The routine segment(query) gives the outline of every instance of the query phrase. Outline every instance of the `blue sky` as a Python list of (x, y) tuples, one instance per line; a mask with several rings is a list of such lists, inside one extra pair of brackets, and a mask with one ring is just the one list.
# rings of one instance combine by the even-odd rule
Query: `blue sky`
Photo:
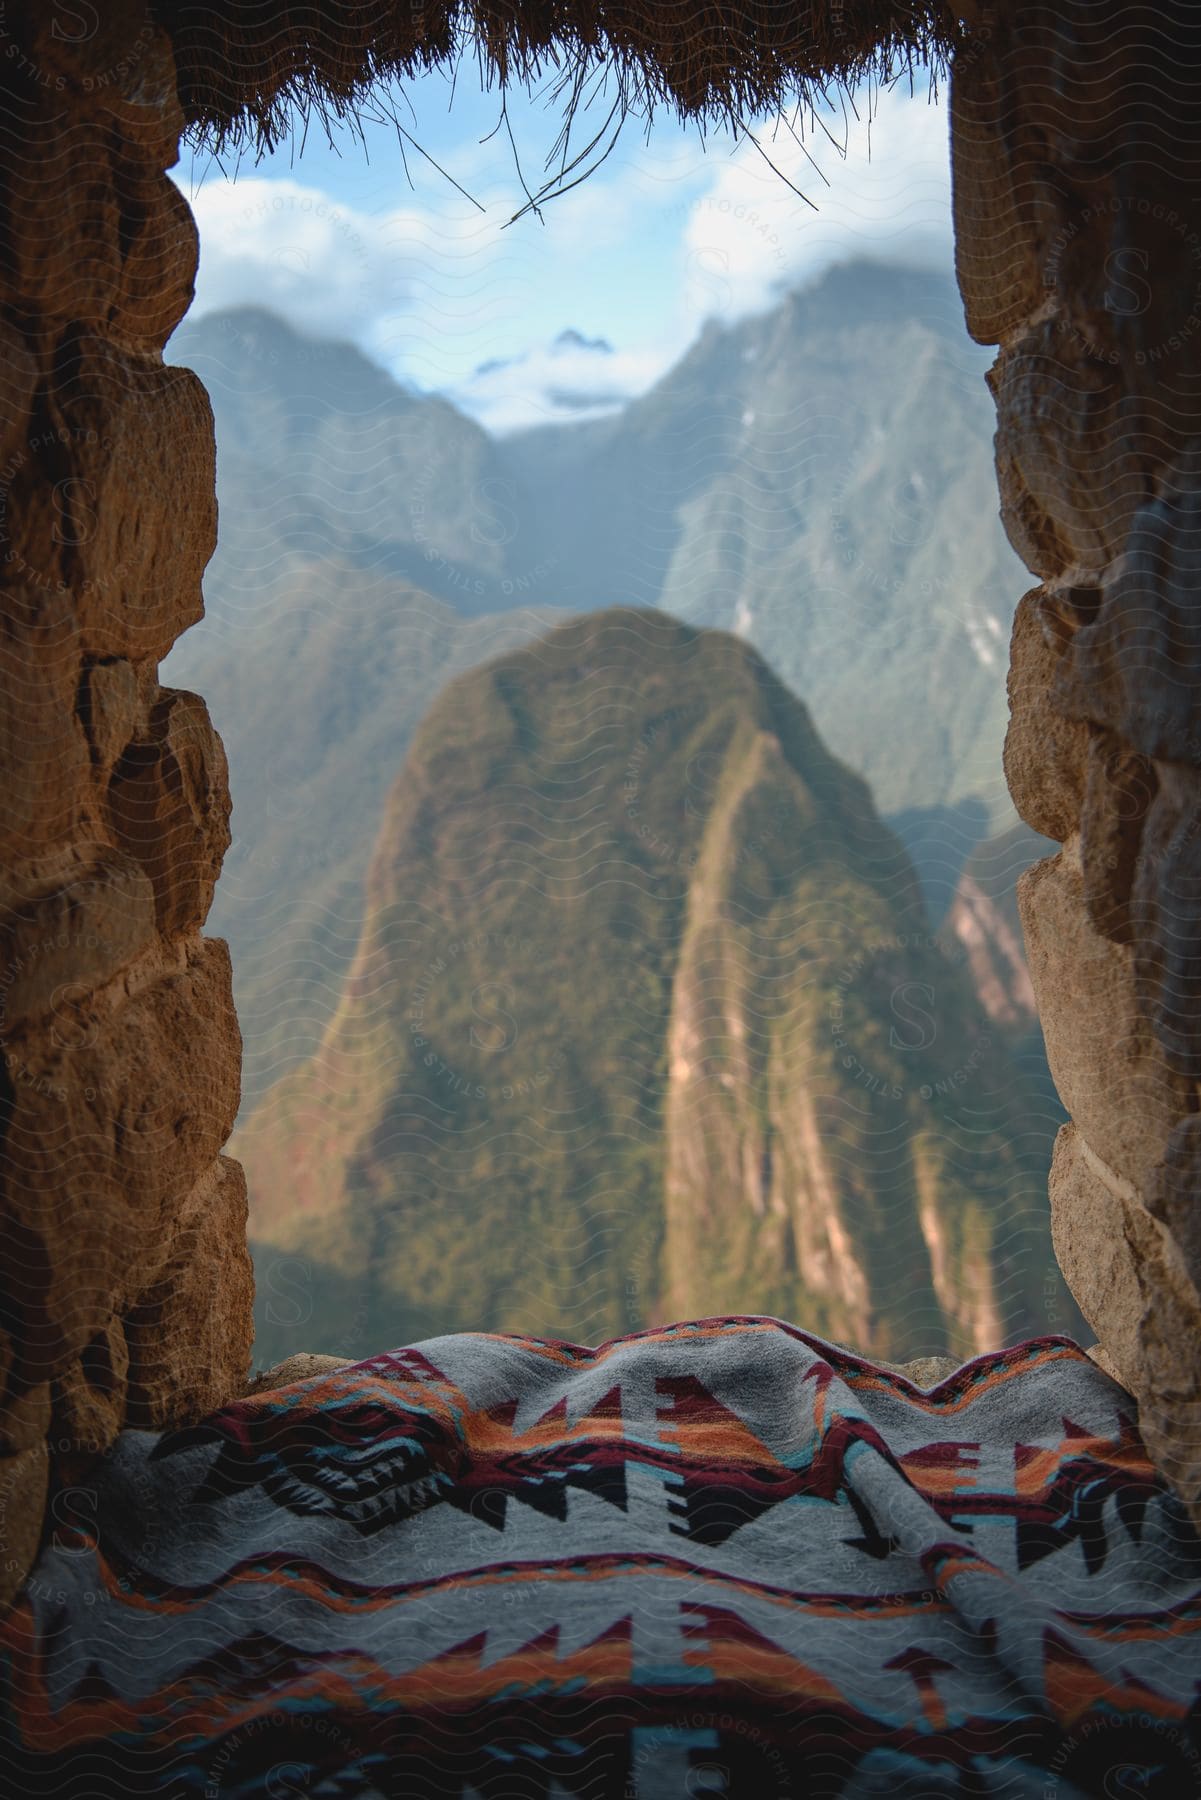
[[(857, 254), (951, 270), (951, 229), (945, 100), (897, 86), (802, 122), (754, 120), (755, 143), (714, 132), (707, 142), (663, 113), (650, 129), (632, 117), (604, 165), (573, 191), (510, 223), (524, 199), (516, 161), (530, 189), (538, 186), (560, 127), (560, 110), (544, 91), (509, 93), (507, 134), (497, 93), (483, 91), (474, 62), (463, 62), (455, 80), (432, 74), (387, 97), (404, 129), (441, 165), (444, 175), (406, 141), (407, 171), (396, 129), (382, 117), (328, 141), (319, 123), (263, 160), (225, 165), (187, 153), (174, 174), (201, 223), (201, 258), (195, 313), (250, 301), (269, 304), (303, 330), (351, 338), (409, 385), (445, 393), (496, 431), (563, 416), (565, 409), (602, 410), (649, 386), (684, 351), (708, 316), (728, 320), (769, 306), (780, 290), (815, 279), (829, 264)], [(598, 93), (576, 131), (585, 142), (589, 119), (599, 128), (613, 96)], [(568, 327), (608, 349), (554, 342)]]

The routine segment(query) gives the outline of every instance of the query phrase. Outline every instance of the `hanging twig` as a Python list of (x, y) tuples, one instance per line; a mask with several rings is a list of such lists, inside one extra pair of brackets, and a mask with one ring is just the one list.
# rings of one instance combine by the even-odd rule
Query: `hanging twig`
[(744, 135), (781, 181), (815, 212), (820, 210), (812, 200), (780, 171), (767, 155), (753, 134), (738, 120), (738, 128), (742, 130)]

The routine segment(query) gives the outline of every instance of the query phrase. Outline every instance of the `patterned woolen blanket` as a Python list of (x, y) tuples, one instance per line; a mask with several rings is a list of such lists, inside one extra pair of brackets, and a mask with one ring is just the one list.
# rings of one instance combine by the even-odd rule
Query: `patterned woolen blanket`
[(55, 1500), (52, 1534), (4, 1632), (6, 1793), (403, 1800), (646, 1800), (984, 1796), (1188, 1800), (1201, 1795), (1201, 1542), (1146, 1460), (1127, 1395), (1067, 1339), (1047, 1337), (968, 1364), (930, 1393), (785, 1323), (756, 1318), (710, 1320), (626, 1337), (597, 1348), (486, 1334), (443, 1337), (227, 1407), (191, 1430), (124, 1434), (101, 1470)]

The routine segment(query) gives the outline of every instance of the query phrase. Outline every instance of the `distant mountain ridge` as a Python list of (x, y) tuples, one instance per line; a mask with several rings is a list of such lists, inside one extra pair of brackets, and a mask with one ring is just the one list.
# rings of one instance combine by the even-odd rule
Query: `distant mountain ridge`
[(407, 391), (350, 345), (305, 337), (260, 308), (211, 315), (180, 327), (169, 355), (198, 369), (212, 396), (217, 429), (220, 545), (206, 578), (207, 616), (171, 653), (165, 677), (204, 693), (227, 746), (234, 797), (234, 842), (211, 921), (231, 941), (250, 1101), (320, 1040), (353, 952), (363, 908), (363, 879), (387, 793), (419, 719), (450, 675), (535, 635), (561, 614), (632, 602), (745, 636), (806, 703), (825, 742), (862, 774), (919, 859), (928, 891), (950, 900), (964, 856), (1012, 817), (999, 763), (1005, 716), (1004, 649), (1013, 602), (1028, 581), (1000, 533), (991, 456), (992, 412), (980, 352), (966, 341), (954, 284), (936, 276), (856, 263), (758, 318), (708, 327), (661, 383), (614, 418), (493, 439), (442, 399)]
[(265, 309), (245, 307), (186, 322), (170, 341), (169, 356), (197, 370), (212, 398), (217, 429), (217, 484), (221, 523), (218, 550), (206, 578), (206, 597), (220, 619), (244, 610), (281, 582), (293, 562), (337, 561), (376, 578), (391, 578), (450, 601), (466, 616), (512, 603), (501, 582), (514, 505), (524, 506), (507, 461), (490, 436), (445, 400), (408, 391), (347, 342), (307, 337)]
[(390, 794), (368, 877), (363, 932), (316, 1053), (271, 1089), (233, 1141), (248, 1171), (260, 1285), (261, 1358), (296, 1349), (277, 1297), (284, 1279), (304, 1287), (304, 1340), (356, 1354), (373, 1345), (463, 1328), (518, 1329), (588, 1342), (669, 1317), (728, 1311), (776, 1312), (885, 1357), (976, 1351), (1040, 1329), (1055, 1272), (1045, 1211), (1045, 1165), (1054, 1120), (1037, 1108), (978, 1004), (967, 972), (932, 937), (911, 866), (857, 777), (827, 754), (802, 707), (744, 642), (647, 612), (618, 609), (572, 621), (453, 680), (422, 723)]
[(516, 481), (531, 495), (533, 531), (557, 570), (559, 602), (590, 610), (620, 600), (745, 635), (808, 706), (825, 741), (867, 779), (885, 813), (978, 800), (996, 829), (1014, 819), (999, 764), (1006, 714), (1004, 671), (1013, 608), (1030, 580), (1001, 528), (993, 464), (994, 409), (983, 379), (990, 357), (967, 339), (955, 285), (939, 275), (859, 263), (838, 267), (762, 316), (708, 326), (666, 377), (614, 417), (570, 428), (550, 426), (504, 440)]

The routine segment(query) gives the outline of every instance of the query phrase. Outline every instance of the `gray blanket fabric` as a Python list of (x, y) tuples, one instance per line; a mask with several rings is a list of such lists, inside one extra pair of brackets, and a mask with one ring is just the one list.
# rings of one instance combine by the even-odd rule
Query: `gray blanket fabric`
[(773, 1318), (721, 1318), (644, 1332), (592, 1348), (520, 1337), (469, 1334), (431, 1340), (234, 1403), (194, 1427), (162, 1435), (126, 1432), (103, 1465), (55, 1497), (44, 1551), (3, 1631), (4, 1758), (13, 1792), (389, 1800), (808, 1800), (812, 1797), (1201, 1800), (1201, 1541), (1145, 1457), (1129, 1396), (1066, 1338), (1045, 1337), (964, 1365), (931, 1391)]

